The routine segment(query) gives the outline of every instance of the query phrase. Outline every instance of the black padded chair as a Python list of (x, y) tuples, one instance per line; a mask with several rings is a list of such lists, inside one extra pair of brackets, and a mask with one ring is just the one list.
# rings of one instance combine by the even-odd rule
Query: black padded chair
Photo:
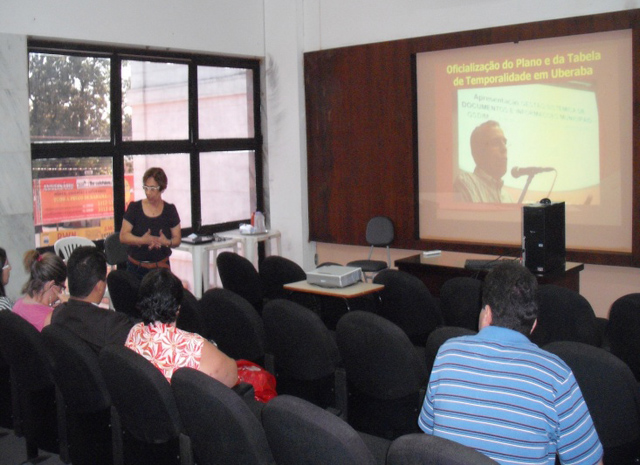
[(298, 264), (291, 260), (277, 255), (272, 255), (264, 258), (259, 266), (259, 275), (262, 281), (265, 299), (290, 298), (290, 292), (283, 289), (283, 285), (307, 279), (306, 278), (306, 273)]
[(203, 325), (200, 307), (200, 303), (193, 293), (186, 289), (183, 290), (183, 296), (176, 324), (177, 327), (182, 330), (203, 335), (202, 334), (203, 330)]
[(13, 429), (13, 421), (11, 413), (12, 407), (10, 372), (10, 367), (4, 358), (0, 349), (0, 428)]
[(217, 255), (216, 261), (217, 267), (223, 287), (241, 296), (251, 303), (261, 316), (264, 300), (264, 293), (259, 273), (248, 259), (232, 252), (223, 252)]
[(427, 374), (424, 358), (411, 342), (406, 334), (398, 326), (384, 318), (369, 312), (353, 311), (342, 317), (337, 326), (337, 342), (346, 371), (349, 390), (347, 419), (356, 430), (393, 440), (400, 435), (419, 431), (417, 424), (418, 414), (424, 394)]
[(602, 340), (602, 336), (595, 313), (587, 300), (578, 293), (567, 288), (551, 284), (545, 284), (538, 288), (537, 296), (539, 307), (539, 313), (536, 326), (530, 337), (531, 341), (541, 347), (549, 343), (557, 341), (574, 341), (600, 347)]
[(610, 352), (618, 357), (628, 365), (633, 373), (637, 381), (640, 383), (640, 293), (632, 293), (623, 296), (615, 300), (610, 309), (607, 330), (607, 336)]
[(149, 464), (169, 464), (192, 465), (193, 461), (190, 439), (185, 433), (170, 385), (162, 373), (146, 359), (123, 345), (110, 345), (102, 349), (99, 356), (100, 367), (112, 400), (111, 415), (114, 465), (120, 465), (124, 463)]
[(126, 265), (128, 260), (127, 246), (121, 243), (119, 237), (120, 233), (118, 231), (108, 235), (104, 241), (104, 250), (107, 262), (113, 269), (126, 269)]
[(398, 270), (388, 269), (380, 272), (374, 278), (372, 282), (386, 286), (380, 293), (380, 299), (379, 314), (397, 325), (407, 334), (414, 345), (424, 346), (430, 333), (436, 328), (444, 323), (438, 303), (424, 283), (418, 278), (408, 273)]
[(560, 341), (545, 345), (544, 349), (559, 356), (571, 368), (582, 392), (604, 450), (604, 465), (628, 465), (640, 463), (640, 396), (635, 378), (628, 366), (614, 355), (603, 349), (582, 343), (569, 341)]
[(425, 360), (429, 377), (438, 352), (442, 344), (448, 340), (455, 337), (477, 334), (477, 331), (457, 326), (443, 326), (436, 329), (430, 334), (425, 347)]
[(469, 330), (478, 331), (478, 320), (482, 305), (482, 281), (471, 277), (453, 277), (444, 282), (440, 289), (440, 307), (443, 317), (445, 326), (457, 326), (469, 329)]
[(112, 448), (110, 422), (110, 411), (111, 399), (99, 366), (97, 354), (82, 340), (62, 326), (54, 324), (44, 328), (42, 334), (45, 344), (53, 358), (52, 371), (58, 394), (58, 401), (64, 405), (68, 435), (69, 457), (74, 465), (106, 465), (112, 463)]
[[(39, 450), (55, 453), (65, 452), (60, 450), (58, 431), (66, 430), (66, 425), (58, 423), (58, 414), (54, 384), (51, 372), (51, 359), (41, 334), (31, 324), (15, 313), (8, 311), (0, 311), (0, 350), (10, 369), (14, 430), (17, 435), (26, 437), (26, 460), (40, 461)], [(69, 458), (62, 455), (61, 457), (65, 462)]]
[(389, 440), (377, 461), (373, 451), (367, 446), (365, 439), (342, 419), (303, 399), (287, 395), (279, 395), (265, 406), (262, 413), (262, 422), (273, 455), (278, 465), (296, 465), (300, 464), (311, 465), (337, 464), (372, 465), (385, 462), (386, 450), (390, 444)]
[(265, 356), (266, 338), (262, 319), (255, 309), (246, 299), (227, 289), (219, 288), (214, 288), (206, 291), (200, 302), (200, 312), (203, 324), (203, 337), (214, 341), (220, 350), (234, 359), (244, 359), (263, 365)]
[(263, 313), (263, 319), (267, 344), (267, 351), (273, 358), (274, 371), (276, 375), (279, 394), (291, 394), (305, 399), (323, 408), (335, 408), (339, 415), (344, 416), (346, 404), (346, 380), (334, 334), (326, 326), (316, 313), (294, 302), (282, 299), (275, 299), (266, 304)]
[(173, 373), (171, 385), (179, 411), (187, 432), (192, 439), (193, 450), (198, 465), (264, 465), (275, 464), (264, 430), (257, 417), (238, 394), (213, 378), (199, 371), (189, 368), (180, 368)]
[(416, 433), (402, 436), (393, 441), (389, 449), (387, 457), (387, 465), (413, 465), (417, 464), (430, 465), (498, 465), (495, 461), (474, 449), (447, 439), (421, 433)]
[(138, 289), (140, 285), (140, 281), (137, 277), (125, 270), (113, 270), (107, 276), (107, 285), (112, 304), (115, 310), (136, 318), (142, 317), (136, 307)]
[[(391, 219), (385, 216), (377, 216), (370, 219), (366, 227), (366, 240), (370, 247), (368, 258), (364, 260), (357, 260), (349, 262), (348, 266), (360, 267), (368, 280), (369, 275), (374, 275), (383, 270), (391, 267), (390, 246), (394, 239), (395, 235), (394, 225)], [(376, 260), (372, 260), (373, 252), (376, 247), (386, 247), (387, 261)]]

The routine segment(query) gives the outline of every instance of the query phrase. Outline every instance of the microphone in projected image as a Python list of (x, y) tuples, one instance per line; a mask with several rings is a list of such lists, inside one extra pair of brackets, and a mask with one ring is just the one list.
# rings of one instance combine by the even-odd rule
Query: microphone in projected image
[[(521, 204), (530, 185), (535, 175), (540, 173), (553, 171), (556, 172), (556, 178), (557, 176), (557, 169), (550, 167), (512, 167), (511, 173), (514, 178), (517, 178), (524, 175), (528, 176), (526, 183), (523, 189), (519, 198), (518, 203)], [(548, 197), (555, 184), (555, 176), (552, 185), (547, 196)]]
[(533, 176), (537, 174), (545, 172), (556, 171), (555, 168), (549, 167), (513, 167), (511, 171), (512, 176), (515, 178), (525, 175), (529, 176)]

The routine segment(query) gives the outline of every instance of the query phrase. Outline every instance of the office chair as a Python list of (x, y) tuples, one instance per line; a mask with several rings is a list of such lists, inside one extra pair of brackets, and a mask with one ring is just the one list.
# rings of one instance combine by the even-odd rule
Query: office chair
[(263, 259), (259, 266), (259, 274), (262, 281), (265, 299), (290, 298), (290, 292), (283, 289), (283, 285), (307, 279), (306, 278), (306, 273), (298, 264), (284, 257), (276, 255), (271, 255)]
[(482, 305), (482, 281), (471, 277), (454, 277), (445, 281), (440, 288), (440, 307), (444, 320), (444, 325), (462, 327), (474, 331), (478, 331), (478, 320)]
[[(346, 265), (361, 268), (367, 281), (369, 278), (369, 274), (373, 275), (391, 266), (390, 245), (394, 239), (394, 226), (392, 220), (385, 216), (377, 216), (370, 219), (366, 228), (366, 241), (370, 244), (370, 248), (367, 260), (356, 260), (350, 262)], [(375, 247), (385, 247), (387, 252), (387, 261), (371, 260)]]
[(261, 314), (264, 301), (264, 293), (261, 280), (258, 272), (250, 261), (242, 256), (232, 252), (222, 252), (216, 257), (216, 262), (221, 281), (224, 288), (234, 292), (244, 298), (252, 304), (259, 314)]
[(120, 232), (115, 232), (108, 235), (104, 240), (104, 250), (107, 262), (111, 269), (126, 269), (126, 265), (128, 260), (127, 246), (121, 243), (119, 238)]
[(623, 296), (615, 300), (610, 309), (607, 330), (607, 336), (610, 352), (618, 357), (628, 365), (633, 373), (637, 381), (640, 383), (640, 293), (632, 293)]
[(472, 448), (447, 439), (422, 433), (415, 433), (399, 437), (392, 442), (387, 455), (387, 465), (413, 465), (417, 464), (434, 465), (498, 465), (495, 461)]

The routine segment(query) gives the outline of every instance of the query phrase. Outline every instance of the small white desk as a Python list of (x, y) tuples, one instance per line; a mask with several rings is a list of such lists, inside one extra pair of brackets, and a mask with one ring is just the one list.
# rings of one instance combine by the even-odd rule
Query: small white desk
[(228, 239), (221, 241), (214, 241), (205, 243), (194, 244), (183, 242), (175, 249), (189, 252), (192, 256), (194, 287), (194, 295), (199, 299), (202, 297), (203, 291), (207, 289), (209, 285), (209, 252), (214, 252), (213, 268), (214, 280), (214, 285), (217, 285), (216, 264), (217, 250), (231, 248), (237, 254), (239, 239), (229, 237), (226, 233), (220, 235)]
[(270, 242), (275, 241), (276, 243), (277, 255), (282, 255), (281, 244), (281, 233), (277, 230), (269, 230), (268, 232), (260, 234), (241, 234), (239, 230), (232, 230), (219, 233), (220, 236), (238, 240), (242, 245), (242, 252), (245, 258), (252, 262), (258, 270), (258, 257), (257, 248), (259, 242), (265, 242), (267, 255), (271, 254)]

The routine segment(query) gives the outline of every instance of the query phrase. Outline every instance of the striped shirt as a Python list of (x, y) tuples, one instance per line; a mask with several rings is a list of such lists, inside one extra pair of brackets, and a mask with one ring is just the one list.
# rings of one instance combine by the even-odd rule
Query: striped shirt
[(447, 438), (474, 448), (503, 465), (554, 465), (556, 451), (564, 464), (596, 465), (602, 457), (602, 448), (580, 389), (570, 368), (558, 357), (539, 348), (520, 333), (502, 327), (488, 326), (473, 336), (465, 336), (449, 340), (439, 349), (419, 419), (419, 426), (426, 433)]

